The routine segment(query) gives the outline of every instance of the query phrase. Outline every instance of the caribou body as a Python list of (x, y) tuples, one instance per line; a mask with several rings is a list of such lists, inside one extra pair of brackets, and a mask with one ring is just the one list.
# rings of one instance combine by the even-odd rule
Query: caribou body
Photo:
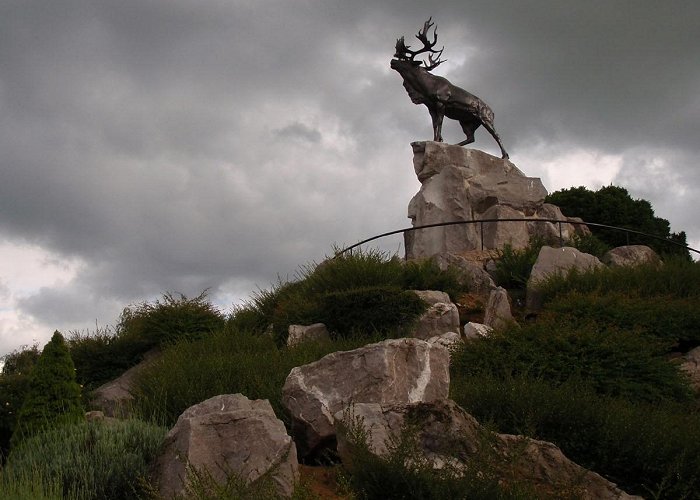
[[(472, 94), (450, 83), (446, 78), (435, 75), (429, 72), (443, 62), (440, 57), (444, 48), (437, 51), (433, 48), (437, 42), (437, 32), (435, 28), (432, 42), (428, 40), (427, 32), (433, 25), (430, 18), (416, 36), (423, 44), (423, 48), (413, 51), (404, 43), (404, 37), (397, 39), (396, 51), (390, 65), (403, 77), (403, 85), (414, 104), (424, 104), (429, 110), (432, 120), (435, 141), (442, 142), (442, 124), (445, 116), (459, 122), (467, 138), (458, 144), (462, 146), (474, 142), (474, 134), (477, 128), (482, 125), (491, 134), (498, 144), (502, 153), (502, 158), (507, 159), (508, 155), (493, 125), (494, 113), (486, 103)], [(415, 56), (422, 53), (428, 53), (429, 63), (419, 60), (415, 60)]]

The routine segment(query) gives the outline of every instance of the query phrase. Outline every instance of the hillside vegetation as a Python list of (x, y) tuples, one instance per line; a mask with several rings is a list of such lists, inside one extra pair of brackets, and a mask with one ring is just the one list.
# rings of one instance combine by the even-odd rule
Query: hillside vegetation
[[(289, 422), (280, 402), (282, 385), (291, 368), (314, 361), (331, 352), (350, 349), (385, 338), (401, 336), (426, 307), (407, 289), (441, 289), (456, 299), (466, 291), (453, 271), (442, 272), (431, 262), (409, 264), (377, 251), (355, 253), (302, 269), (296, 279), (253, 294), (249, 301), (226, 315), (211, 305), (204, 294), (193, 299), (167, 294), (158, 301), (128, 307), (115, 328), (67, 337), (84, 401), (89, 401), (89, 391), (135, 364), (150, 350), (160, 350), (160, 357), (139, 374), (131, 419), (115, 425), (90, 422), (51, 422), (10, 450), (10, 437), (17, 427), (16, 412), (30, 391), (32, 377), (40, 377), (38, 353), (29, 349), (10, 354), (0, 379), (0, 427), (7, 459), (0, 475), (0, 498), (154, 498), (147, 472), (161, 438), (184, 409), (213, 395), (240, 392), (249, 398), (268, 398), (280, 419)], [(684, 499), (700, 498), (700, 404), (672, 354), (700, 345), (700, 264), (678, 258), (658, 267), (602, 270), (560, 277), (547, 283), (543, 313), (486, 337), (466, 343), (451, 355), (451, 398), (494, 431), (522, 434), (556, 443), (569, 458), (617, 483), (628, 492), (651, 498)], [(386, 460), (369, 457), (359, 450), (352, 474), (337, 467), (337, 491), (347, 498), (567, 498), (562, 492), (534, 492), (514, 479), (504, 482), (486, 472), (469, 477), (410, 464), (411, 446), (399, 443)], [(291, 323), (307, 324), (326, 321), (332, 333), (331, 341), (286, 348), (286, 328)], [(213, 491), (205, 478), (195, 484), (192, 498), (266, 498), (237, 480)], [(300, 483), (294, 498), (318, 498), (306, 482)], [(506, 264), (499, 269), (505, 277), (517, 273)], [(516, 251), (510, 261), (522, 265)]]

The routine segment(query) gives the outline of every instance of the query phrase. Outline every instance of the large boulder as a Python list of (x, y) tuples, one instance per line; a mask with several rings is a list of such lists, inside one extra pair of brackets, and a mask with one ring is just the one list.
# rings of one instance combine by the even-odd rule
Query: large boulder
[(538, 310), (541, 306), (541, 302), (542, 298), (539, 292), (539, 285), (544, 281), (550, 277), (557, 274), (566, 274), (571, 270), (586, 271), (604, 266), (597, 257), (580, 251), (578, 249), (571, 247), (554, 248), (549, 246), (543, 246), (539, 253), (528, 280), (526, 288), (526, 305), (529, 310)]
[[(567, 220), (556, 207), (543, 203), (547, 192), (539, 178), (527, 177), (511, 162), (480, 151), (431, 141), (412, 143), (414, 154), (414, 169), (422, 187), (409, 203), (408, 214), (414, 227), (437, 223), (480, 220), (498, 218), (559, 218)], [(446, 254), (462, 254), (470, 250), (502, 248), (507, 243), (518, 249), (526, 246), (532, 236), (560, 237), (559, 224), (510, 221), (452, 225), (405, 232), (406, 259), (417, 259)], [(568, 239), (576, 229), (568, 224), (563, 224), (561, 234), (564, 239)]]
[(371, 344), (355, 350), (332, 353), (313, 363), (292, 369), (285, 382), (282, 392), (282, 402), (292, 418), (291, 429), (301, 458), (335, 447), (334, 415), (352, 403), (378, 403), (387, 404), (429, 401), (447, 397), (449, 386), (449, 351), (445, 347), (414, 338), (401, 338)]
[(391, 446), (403, 432), (412, 432), (419, 456), (412, 456), (413, 461), (421, 459), (436, 468), (443, 468), (448, 464), (455, 473), (465, 471), (469, 466), (486, 467), (503, 477), (511, 477), (545, 491), (551, 491), (563, 487), (576, 498), (592, 499), (628, 499), (641, 498), (628, 495), (603, 477), (572, 462), (554, 444), (521, 436), (502, 434), (491, 435), (469, 414), (448, 398), (429, 402), (397, 405), (367, 404), (356, 404), (335, 415), (338, 438), (338, 452), (345, 466), (353, 467), (352, 458), (355, 444), (353, 436), (356, 426), (361, 425), (367, 438), (367, 450), (379, 456), (385, 456), (390, 452)]
[(265, 476), (272, 480), (278, 495), (290, 497), (298, 477), (298, 464), (295, 444), (287, 433), (283, 423), (275, 415), (268, 400), (251, 400), (240, 394), (216, 396), (189, 408), (181, 415), (166, 437), (155, 468), (157, 484), (161, 497), (170, 498), (186, 493), (189, 469), (193, 469), (209, 476), (218, 483), (224, 484), (233, 473), (250, 484)]
[(627, 267), (645, 264), (650, 264), (657, 265), (661, 263), (661, 259), (650, 247), (643, 245), (627, 245), (612, 249), (605, 254), (602, 259), (603, 263), (611, 267)]

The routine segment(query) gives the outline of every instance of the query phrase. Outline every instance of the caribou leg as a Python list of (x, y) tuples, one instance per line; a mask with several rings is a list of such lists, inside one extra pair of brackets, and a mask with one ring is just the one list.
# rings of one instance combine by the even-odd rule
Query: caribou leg
[(505, 149), (499, 136), (492, 125), (484, 122), (483, 125), (496, 141), (501, 149), (503, 159), (508, 159), (509, 156)]
[(463, 131), (468, 138), (457, 145), (462, 146), (473, 143), (475, 141), (474, 132), (479, 127), (479, 123), (463, 120), (465, 121), (459, 121)]
[(434, 137), (434, 142), (443, 142), (441, 132), (444, 116), (444, 105), (437, 101), (434, 108), (429, 108), (432, 120), (433, 125)]

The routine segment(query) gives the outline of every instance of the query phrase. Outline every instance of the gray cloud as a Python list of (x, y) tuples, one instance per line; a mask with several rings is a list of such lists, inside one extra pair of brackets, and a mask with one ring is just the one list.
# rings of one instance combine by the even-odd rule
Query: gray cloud
[[(408, 225), (405, 206), (419, 186), (412, 172), (409, 142), (432, 135), (426, 109), (411, 105), (398, 76), (387, 67), (397, 36), (412, 37), (428, 15), (434, 15), (448, 62), (439, 69), (454, 82), (484, 98), (496, 111), (496, 125), (515, 162), (526, 162), (535, 144), (555, 151), (583, 148), (624, 158), (616, 182), (629, 187), (634, 196), (650, 198), (659, 214), (700, 242), (700, 227), (691, 214), (698, 213), (697, 133), (700, 120), (700, 73), (695, 62), (700, 35), (694, 25), (700, 10), (696, 2), (489, 2), (480, 0), (447, 2), (427, 8), (419, 1), (350, 2), (154, 1), (26, 1), (0, 4), (0, 234), (7, 238), (35, 242), (59, 256), (78, 258), (85, 263), (69, 284), (40, 291), (19, 303), (20, 309), (54, 328), (83, 316), (89, 324), (98, 312), (105, 322), (123, 305), (170, 290), (194, 295), (206, 287), (223, 298), (242, 294), (254, 284), (266, 287), (278, 275), (292, 274), (299, 264), (323, 258), (335, 244), (350, 244), (367, 236)], [(478, 131), (476, 147), (496, 154), (497, 146), (484, 131)], [(454, 123), (445, 126), (448, 141), (462, 140)]]

